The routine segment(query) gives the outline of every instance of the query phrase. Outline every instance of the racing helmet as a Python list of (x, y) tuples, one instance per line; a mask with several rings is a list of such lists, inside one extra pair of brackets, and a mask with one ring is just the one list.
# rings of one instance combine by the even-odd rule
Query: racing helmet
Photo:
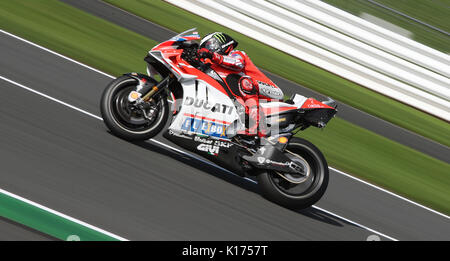
[(222, 55), (228, 55), (228, 53), (232, 50), (237, 47), (238, 43), (233, 38), (226, 34), (219, 32), (216, 32), (208, 34), (201, 40), (199, 49), (200, 48), (205, 48), (212, 52), (214, 52), (218, 53)]

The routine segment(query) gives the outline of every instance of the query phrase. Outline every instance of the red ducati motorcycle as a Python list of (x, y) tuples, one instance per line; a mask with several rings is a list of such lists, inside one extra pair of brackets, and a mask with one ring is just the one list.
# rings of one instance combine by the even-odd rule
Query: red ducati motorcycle
[[(296, 94), (285, 100), (283, 92), (248, 59), (246, 63), (245, 74), (250, 76), (258, 82), (260, 94), (265, 98), (260, 104), (260, 124), (266, 135), (252, 136), (239, 134), (249, 126), (249, 119), (245, 112), (245, 105), (239, 95), (238, 84), (241, 75), (223, 68), (216, 67), (199, 59), (197, 55), (199, 35), (192, 28), (154, 47), (144, 59), (147, 63), (147, 75), (136, 73), (127, 73), (108, 84), (103, 93), (100, 106), (102, 118), (108, 129), (117, 136), (129, 141), (146, 140), (164, 131), (163, 136), (181, 147), (198, 154), (239, 175), (257, 180), (263, 194), (267, 199), (290, 208), (305, 208), (311, 206), (321, 198), (327, 188), (329, 173), (327, 163), (319, 149), (305, 139), (294, 137), (294, 134), (311, 126), (323, 128), (336, 113), (336, 104), (332, 99), (322, 102)], [(168, 121), (168, 128), (163, 130)]]

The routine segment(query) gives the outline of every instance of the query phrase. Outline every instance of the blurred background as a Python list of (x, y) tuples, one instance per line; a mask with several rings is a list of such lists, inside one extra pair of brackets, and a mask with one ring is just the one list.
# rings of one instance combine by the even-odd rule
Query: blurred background
[[(450, 206), (450, 0), (444, 0), (165, 0), (0, 0), (0, 86), (6, 93), (0, 97), (0, 145), (1, 164), (0, 187), (111, 230), (130, 239), (228, 239), (361, 240), (360, 227), (329, 213), (334, 213), (393, 234), (401, 239), (448, 239), (448, 217)], [(117, 140), (106, 132), (101, 122), (91, 121), (32, 97), (24, 98), (33, 108), (32, 112), (23, 108), (22, 95), (14, 86), (22, 85), (80, 108), (93, 115), (99, 115), (98, 104), (103, 87), (113, 78), (132, 71), (145, 73), (147, 64), (142, 60), (154, 45), (195, 26), (202, 36), (210, 32), (223, 31), (239, 41), (238, 49), (247, 52), (254, 63), (282, 89), (287, 97), (295, 93), (323, 100), (328, 96), (338, 101), (338, 114), (324, 130), (310, 129), (297, 134), (318, 146), (325, 155), (332, 173), (329, 190), (318, 206), (323, 210), (313, 208), (300, 212), (281, 209), (258, 197), (254, 187), (194, 158), (163, 146), (163, 138), (137, 145)], [(31, 227), (64, 241), (78, 225), (68, 228), (52, 216), (43, 217), (38, 209), (23, 211), (23, 203), (12, 202), (9, 194), (0, 193), (0, 213), (3, 218)], [(129, 173), (129, 165), (136, 160), (151, 159), (152, 168), (138, 167)], [(91, 68), (62, 59), (50, 52), (56, 52)], [(105, 236), (87, 232), (86, 238), (104, 240)], [(281, 217), (290, 222), (272, 222)]]

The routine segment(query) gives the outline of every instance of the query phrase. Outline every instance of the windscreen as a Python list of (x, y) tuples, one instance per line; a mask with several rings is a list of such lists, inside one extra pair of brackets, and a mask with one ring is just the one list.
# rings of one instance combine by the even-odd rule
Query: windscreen
[(192, 28), (177, 35), (171, 38), (170, 40), (177, 41), (197, 40), (201, 39), (200, 38), (200, 34), (199, 36), (198, 32), (195, 32), (196, 28)]

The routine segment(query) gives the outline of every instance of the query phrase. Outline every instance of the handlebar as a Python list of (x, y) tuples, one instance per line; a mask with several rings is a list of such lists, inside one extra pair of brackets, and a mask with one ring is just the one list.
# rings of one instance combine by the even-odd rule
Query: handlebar
[(207, 65), (201, 61), (197, 51), (199, 46), (198, 43), (189, 41), (184, 41), (186, 42), (182, 42), (178, 48), (183, 49), (183, 53), (181, 54), (181, 58), (188, 62), (190, 64), (197, 68), (203, 68)]

